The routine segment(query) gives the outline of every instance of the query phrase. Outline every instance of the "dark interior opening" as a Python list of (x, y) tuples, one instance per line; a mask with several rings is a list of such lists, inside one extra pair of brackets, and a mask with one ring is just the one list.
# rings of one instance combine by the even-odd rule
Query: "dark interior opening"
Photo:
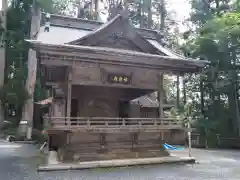
[(78, 100), (76, 99), (72, 99), (71, 102), (71, 125), (77, 125), (77, 121), (76, 117), (78, 117), (78, 109), (79, 111), (78, 104)]
[[(119, 117), (122, 118), (128, 118), (129, 116), (129, 101), (124, 100), (120, 100), (118, 106)], [(129, 124), (127, 119), (126, 121), (125, 119), (126, 124)]]
[(119, 109), (119, 117), (124, 118), (128, 118), (129, 114), (128, 116), (129, 102), (130, 101), (120, 100), (119, 103), (118, 107)]

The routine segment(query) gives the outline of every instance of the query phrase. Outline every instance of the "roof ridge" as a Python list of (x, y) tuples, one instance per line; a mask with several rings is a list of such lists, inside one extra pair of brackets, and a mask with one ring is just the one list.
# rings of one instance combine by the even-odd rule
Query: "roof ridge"
[[(89, 20), (81, 18), (66, 16), (67, 15), (54, 14), (44, 13), (46, 12), (42, 12), (40, 13), (46, 16), (48, 14), (50, 15), (50, 18), (57, 18), (62, 19), (67, 21), (68, 20), (76, 21), (88, 23), (101, 26), (102, 25), (107, 23), (110, 21), (104, 22), (106, 23), (94, 20)], [(139, 30), (141, 32), (149, 32), (159, 34), (161, 34), (161, 32), (157, 30), (144, 28), (134, 27), (133, 28), (137, 30), (139, 34)], [(61, 25), (61, 27), (71, 27), (66, 24), (65, 25)], [(122, 14), (118, 14), (117, 16), (122, 16)], [(57, 25), (53, 24), (56, 26), (60, 26), (58, 23)], [(90, 29), (93, 31), (94, 31), (94, 29)], [(113, 18), (114, 19), (116, 16)], [(80, 28), (75, 28), (78, 29)], [(73, 28), (72, 26), (71, 28)]]
[[(56, 17), (64, 19), (69, 19), (81, 21), (89, 22), (101, 25), (102, 24), (104, 24), (104, 22), (102, 22), (94, 20), (90, 20), (81, 18), (68, 16), (64, 15), (56, 14), (51, 14), (50, 15), (52, 19), (52, 17)], [(49, 13), (42, 12), (42, 14), (47, 15), (45, 14), (49, 14)]]
[(82, 37), (68, 43), (69, 44), (74, 44), (81, 40), (86, 38), (102, 30), (110, 25), (116, 20), (122, 16), (123, 15), (119, 14), (113, 18), (105, 23), (101, 25), (96, 29), (92, 31), (90, 31), (92, 32)]

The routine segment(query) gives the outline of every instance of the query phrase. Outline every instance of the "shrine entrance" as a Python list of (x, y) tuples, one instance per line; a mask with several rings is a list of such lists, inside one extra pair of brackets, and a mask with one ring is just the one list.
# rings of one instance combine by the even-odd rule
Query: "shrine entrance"
[(129, 116), (129, 101), (127, 100), (119, 100), (118, 105), (118, 111), (119, 113), (118, 114), (120, 118), (128, 118)]
[[(128, 100), (119, 100), (118, 103), (118, 116), (121, 118), (129, 118), (129, 113), (130, 105)], [(129, 123), (127, 119), (125, 121), (126, 125), (130, 124)]]
[(77, 120), (76, 119), (78, 116), (79, 112), (77, 111), (79, 111), (78, 104), (78, 99), (72, 99), (71, 102), (71, 125), (77, 125)]

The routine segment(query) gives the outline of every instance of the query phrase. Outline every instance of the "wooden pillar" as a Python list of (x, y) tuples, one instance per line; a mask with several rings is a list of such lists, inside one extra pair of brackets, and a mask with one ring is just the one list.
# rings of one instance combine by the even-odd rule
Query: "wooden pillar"
[(106, 149), (106, 134), (105, 133), (101, 133), (99, 134), (100, 140), (100, 148), (102, 151), (103, 153)]
[(139, 134), (137, 133), (130, 133), (130, 134), (132, 141), (132, 151), (135, 151), (136, 149), (137, 143), (138, 145)]
[(53, 117), (64, 117), (65, 115), (64, 109), (65, 111), (64, 103), (64, 99), (55, 99), (55, 100), (52, 106), (53, 106)]
[(164, 78), (163, 74), (162, 74), (158, 76), (158, 86), (159, 86), (158, 90), (158, 94), (159, 110), (159, 118), (163, 118), (164, 116), (163, 106), (164, 102), (163, 103), (164, 95), (163, 84)]
[(176, 101), (177, 105), (177, 109), (179, 110), (180, 106), (180, 86), (179, 88), (180, 84), (180, 77), (181, 76), (177, 75), (177, 83), (176, 81), (177, 89), (177, 103)]
[[(163, 104), (164, 95), (163, 92), (164, 94), (163, 86), (164, 76), (162, 72), (158, 77), (158, 87), (159, 85), (158, 94), (159, 110), (159, 118), (163, 118), (164, 117), (164, 113), (163, 106), (164, 102)], [(164, 141), (164, 132), (161, 131), (161, 140)]]
[(68, 117), (67, 121), (68, 119), (68, 123), (69, 125), (71, 118), (70, 120), (71, 112), (71, 108), (72, 92), (72, 67), (69, 67), (68, 69), (67, 84), (67, 100), (66, 115), (67, 119)]
[(186, 93), (186, 85), (185, 87), (186, 83), (186, 82), (184, 74), (182, 74), (182, 78), (183, 88), (183, 100), (184, 106), (187, 102)]

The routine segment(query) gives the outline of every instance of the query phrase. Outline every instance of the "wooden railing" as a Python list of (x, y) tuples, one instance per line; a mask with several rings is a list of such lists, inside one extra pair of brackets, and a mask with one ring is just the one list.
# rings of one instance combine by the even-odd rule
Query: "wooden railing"
[(129, 129), (133, 130), (139, 129), (137, 130), (146, 129), (178, 129), (182, 128), (181, 122), (175, 119), (169, 118), (120, 118), (112, 117), (114, 118), (104, 117), (71, 117), (50, 117), (48, 120), (51, 125), (51, 129), (60, 129), (67, 130), (76, 129), (89, 130), (99, 129), (103, 130), (112, 129)]

